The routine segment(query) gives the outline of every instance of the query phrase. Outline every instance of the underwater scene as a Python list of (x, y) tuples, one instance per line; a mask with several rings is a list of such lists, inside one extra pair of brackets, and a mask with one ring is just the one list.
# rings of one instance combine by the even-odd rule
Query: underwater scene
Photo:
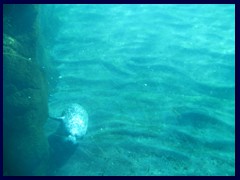
[(52, 4), (38, 5), (4, 4), (3, 9), (3, 176), (235, 176), (235, 6), (230, 4), (226, 5), (168, 4), (97, 4), (93, 5), (83, 4)]

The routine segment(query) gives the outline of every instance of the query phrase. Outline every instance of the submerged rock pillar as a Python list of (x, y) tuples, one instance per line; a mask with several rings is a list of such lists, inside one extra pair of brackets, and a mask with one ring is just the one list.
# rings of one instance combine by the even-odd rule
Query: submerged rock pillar
[(4, 21), (3, 50), (3, 171), (4, 175), (45, 175), (48, 166), (49, 156), (49, 149), (47, 137), (45, 137), (43, 127), (47, 119), (48, 115), (47, 95), (48, 95), (46, 79), (38, 63), (40, 61), (36, 59), (37, 29), (37, 24), (36, 22), (38, 11), (37, 5), (4, 5), (3, 10)]

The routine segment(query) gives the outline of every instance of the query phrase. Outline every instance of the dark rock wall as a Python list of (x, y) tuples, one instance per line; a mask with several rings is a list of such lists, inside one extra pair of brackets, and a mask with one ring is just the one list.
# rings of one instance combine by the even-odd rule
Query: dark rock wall
[(4, 25), (3, 43), (3, 114), (3, 167), (4, 175), (44, 175), (48, 167), (49, 155), (49, 149), (47, 137), (45, 137), (43, 128), (48, 116), (48, 110), (47, 101), (48, 91), (46, 77), (42, 68), (43, 59), (39, 59), (37, 55), (37, 47), (41, 46), (38, 37), (38, 26), (37, 22), (38, 10), (38, 5), (4, 5), (3, 10), (3, 27)]

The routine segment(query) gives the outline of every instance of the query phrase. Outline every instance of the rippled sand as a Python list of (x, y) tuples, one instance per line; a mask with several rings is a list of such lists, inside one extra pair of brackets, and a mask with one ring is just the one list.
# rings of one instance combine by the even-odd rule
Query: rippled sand
[[(81, 141), (77, 149), (63, 166), (52, 173), (56, 175), (235, 175), (235, 107), (234, 26), (234, 10), (232, 5), (192, 6), (145, 5), (131, 6), (118, 5), (100, 6), (82, 6), (66, 5), (59, 8), (59, 14), (65, 14), (62, 27), (57, 37), (57, 43), (52, 49), (53, 61), (60, 74), (56, 91), (49, 99), (49, 109), (51, 114), (58, 116), (67, 103), (79, 103), (86, 109), (89, 115), (89, 126), (87, 134)], [(56, 129), (58, 124), (49, 120), (45, 127), (47, 136)], [(190, 16), (194, 12), (194, 17)]]

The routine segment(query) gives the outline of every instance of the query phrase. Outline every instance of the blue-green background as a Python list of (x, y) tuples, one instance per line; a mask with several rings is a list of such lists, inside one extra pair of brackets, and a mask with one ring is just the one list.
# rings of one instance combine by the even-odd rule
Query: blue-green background
[[(49, 96), (49, 113), (53, 116), (60, 116), (67, 103), (79, 103), (87, 110), (89, 117), (89, 125), (87, 135), (81, 140), (77, 149), (63, 166), (55, 171), (52, 175), (235, 175), (235, 9), (234, 5), (41, 5), (40, 20), (43, 36), (51, 36), (52, 44), (45, 47), (50, 52), (52, 62), (59, 73), (55, 90)], [(58, 123), (49, 119), (45, 126), (46, 136), (57, 130)], [(52, 30), (56, 29), (54, 36), (48, 35), (47, 27), (51, 23)], [(51, 16), (57, 17), (58, 21), (49, 21)]]

